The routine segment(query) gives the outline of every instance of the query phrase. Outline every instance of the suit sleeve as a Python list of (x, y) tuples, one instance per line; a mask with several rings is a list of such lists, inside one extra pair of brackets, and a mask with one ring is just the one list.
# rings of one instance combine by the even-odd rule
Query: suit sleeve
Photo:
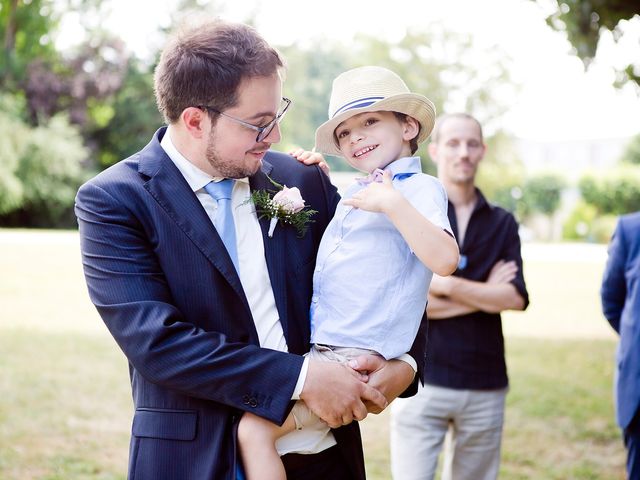
[[(78, 219), (84, 270), (90, 296), (109, 330), (135, 370), (147, 381), (177, 393), (210, 400), (255, 413), (276, 422), (283, 421), (303, 360), (300, 356), (261, 348), (247, 343), (231, 342), (224, 333), (205, 330), (186, 320), (174, 304), (170, 288), (159, 259), (153, 250), (151, 237), (160, 233), (145, 231), (139, 218), (122, 200), (98, 185), (89, 182), (81, 188), (76, 198), (76, 214)], [(216, 325), (233, 325), (234, 313), (220, 310), (214, 310)], [(212, 311), (203, 311), (202, 315), (211, 315)]]
[(611, 325), (614, 330), (619, 333), (620, 319), (627, 293), (625, 277), (625, 268), (627, 253), (623, 224), (620, 219), (611, 240), (608, 251), (609, 256), (605, 268), (600, 292), (603, 312), (605, 317)]

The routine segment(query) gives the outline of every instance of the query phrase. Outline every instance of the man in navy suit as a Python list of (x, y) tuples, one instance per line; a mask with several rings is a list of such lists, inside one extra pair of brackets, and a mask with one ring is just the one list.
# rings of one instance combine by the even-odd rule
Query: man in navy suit
[[(318, 166), (308, 167), (286, 155), (268, 152), (270, 145), (280, 140), (279, 123), (291, 101), (282, 98), (281, 58), (250, 26), (213, 22), (191, 28), (174, 37), (164, 50), (155, 74), (156, 100), (169, 126), (159, 129), (146, 148), (106, 170), (80, 188), (76, 202), (85, 275), (91, 299), (128, 361), (135, 410), (130, 447), (129, 479), (217, 480), (238, 478), (237, 424), (245, 410), (282, 424), (295, 399), (301, 399), (334, 429), (305, 455), (293, 453), (283, 457), (289, 478), (364, 479), (364, 464), (358, 422), (370, 411), (378, 411), (401, 392), (412, 394), (417, 384), (411, 364), (400, 360), (383, 361), (371, 356), (360, 357), (355, 367), (368, 372), (365, 376), (344, 365), (312, 361), (301, 356), (309, 350), (309, 311), (315, 257), (322, 233), (334, 212), (339, 195)], [(292, 227), (280, 222), (269, 235), (269, 219), (259, 219), (250, 200), (251, 192), (275, 189), (270, 179), (289, 187), (297, 186), (308, 206), (317, 211), (307, 232), (302, 236)], [(218, 223), (226, 210), (212, 192), (220, 181), (232, 185), (230, 197), (235, 239), (231, 244)], [(419, 335), (410, 354), (416, 360), (419, 377), (424, 365), (424, 335)]]
[(617, 353), (617, 368), (615, 374), (615, 388), (617, 421), (623, 431), (625, 445), (628, 450), (627, 466), (628, 478), (632, 480), (640, 480), (640, 303), (640, 211), (620, 217), (609, 247), (609, 256), (602, 281), (601, 294), (603, 314), (620, 337)]

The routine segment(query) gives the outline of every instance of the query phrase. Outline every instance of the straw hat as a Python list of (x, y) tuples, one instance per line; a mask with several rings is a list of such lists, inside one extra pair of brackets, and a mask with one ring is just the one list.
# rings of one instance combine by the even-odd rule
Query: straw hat
[(350, 117), (363, 112), (380, 111), (389, 111), (403, 113), (416, 119), (422, 126), (416, 142), (420, 143), (427, 139), (433, 129), (436, 114), (434, 104), (424, 96), (410, 92), (403, 80), (395, 73), (385, 68), (374, 66), (366, 66), (347, 71), (339, 75), (333, 82), (328, 114), (329, 120), (318, 127), (316, 131), (315, 150), (322, 153), (341, 156), (334, 133), (338, 125)]

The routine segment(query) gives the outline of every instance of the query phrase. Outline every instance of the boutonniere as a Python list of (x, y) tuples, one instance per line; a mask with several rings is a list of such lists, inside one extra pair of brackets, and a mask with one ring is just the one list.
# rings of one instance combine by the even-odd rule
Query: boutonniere
[(301, 195), (300, 190), (296, 187), (289, 188), (276, 182), (267, 176), (273, 185), (277, 187), (278, 191), (272, 197), (273, 191), (259, 190), (252, 192), (251, 197), (256, 209), (257, 214), (260, 219), (265, 217), (270, 219), (270, 223), (268, 232), (268, 236), (272, 237), (278, 221), (291, 225), (297, 230), (299, 238), (305, 234), (308, 227), (308, 223), (313, 222), (311, 218), (317, 211), (306, 207), (304, 200)]

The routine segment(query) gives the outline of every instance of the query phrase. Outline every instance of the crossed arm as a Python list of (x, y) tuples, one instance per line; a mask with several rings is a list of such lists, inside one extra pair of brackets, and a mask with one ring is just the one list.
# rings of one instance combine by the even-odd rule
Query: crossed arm
[(518, 269), (516, 262), (499, 260), (493, 267), (486, 282), (475, 281), (453, 276), (445, 277), (434, 275), (430, 286), (427, 310), (428, 317), (434, 320), (453, 317), (479, 311), (498, 313), (504, 310), (522, 310), (525, 305), (525, 301), (516, 288), (511, 282), (516, 276)]

